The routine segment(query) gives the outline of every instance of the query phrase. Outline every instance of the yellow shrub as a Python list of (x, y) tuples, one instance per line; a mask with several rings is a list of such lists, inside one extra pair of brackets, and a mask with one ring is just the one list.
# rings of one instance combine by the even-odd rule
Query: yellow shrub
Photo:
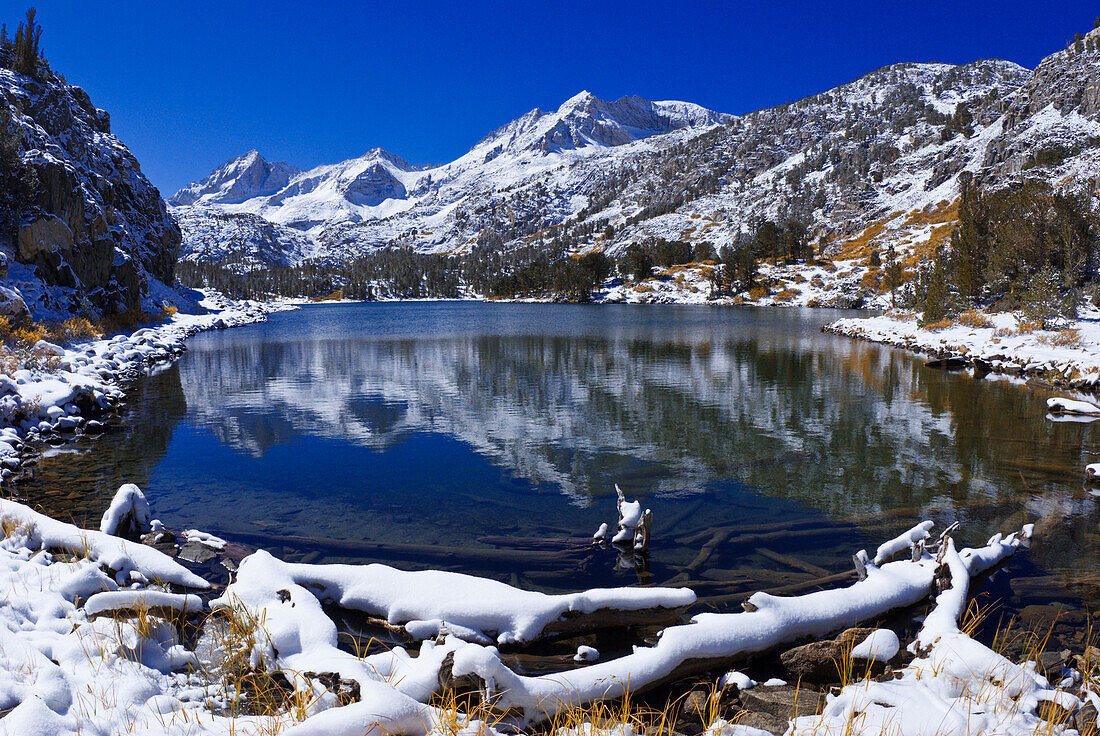
[(951, 318), (945, 318), (938, 321), (923, 325), (923, 329), (929, 331), (936, 331), (948, 328), (955, 324), (955, 320)]
[(766, 297), (768, 295), (768, 291), (767, 287), (763, 286), (757, 286), (752, 288), (749, 292), (749, 298), (756, 300)]
[(957, 319), (958, 323), (965, 326), (977, 328), (986, 328), (993, 327), (992, 321), (984, 314), (975, 310), (969, 310), (959, 315)]
[(1017, 334), (1029, 334), (1040, 329), (1042, 325), (1038, 322), (1033, 322), (1026, 321), (1018, 323)]
[(1083, 343), (1083, 339), (1079, 329), (1075, 328), (1065, 328), (1049, 336), (1043, 336), (1039, 338), (1039, 342), (1056, 347), (1065, 347), (1072, 348), (1081, 347)]
[(72, 317), (51, 327), (49, 331), (50, 338), (56, 341), (63, 342), (82, 339), (94, 339), (102, 336), (102, 332), (85, 317)]

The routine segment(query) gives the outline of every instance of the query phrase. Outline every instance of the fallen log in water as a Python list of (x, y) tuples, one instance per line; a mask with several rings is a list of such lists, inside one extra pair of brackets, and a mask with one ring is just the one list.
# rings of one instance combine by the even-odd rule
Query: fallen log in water
[(1100, 406), (1088, 402), (1059, 397), (1047, 399), (1048, 412), (1055, 415), (1066, 414), (1100, 417)]
[(316, 550), (320, 549), (382, 559), (424, 560), (452, 564), (466, 564), (489, 568), (513, 569), (520, 567), (560, 569), (564, 566), (577, 565), (585, 556), (584, 549), (531, 550), (519, 549), (504, 551), (498, 549), (365, 541), (239, 531), (230, 532), (216, 531), (216, 535), (258, 546), (279, 546)]
[[(891, 562), (878, 567), (862, 553), (863, 578), (848, 587), (821, 591), (790, 599), (759, 592), (750, 597), (742, 614), (699, 614), (689, 624), (664, 629), (655, 646), (637, 648), (629, 655), (583, 668), (537, 677), (521, 676), (505, 666), (496, 650), (471, 644), (454, 651), (449, 676), (459, 681), (477, 680), (481, 696), (512, 725), (519, 726), (553, 717), (562, 710), (598, 700), (609, 699), (658, 687), (690, 674), (731, 666), (740, 658), (789, 644), (803, 638), (823, 636), (928, 599), (940, 562), (939, 558), (922, 551), (920, 559)], [(985, 547), (959, 552), (969, 575), (979, 574), (1007, 558), (1031, 536), (1030, 524), (1019, 533), (991, 538)], [(940, 555), (950, 543), (950, 536), (941, 537)]]
[(830, 574), (827, 570), (790, 555), (782, 554), (763, 547), (756, 548), (756, 553), (764, 557), (804, 572), (823, 577)]
[(592, 538), (569, 537), (559, 538), (533, 537), (489, 536), (477, 537), (479, 543), (501, 548), (531, 550), (581, 550), (592, 546)]
[(360, 565), (286, 563), (261, 550), (242, 562), (236, 582), (227, 589), (227, 597), (246, 583), (250, 586), (280, 586), (280, 601), (292, 598), (295, 589), (311, 594), (323, 604), (363, 614), (365, 626), (381, 626), (394, 635), (402, 627), (412, 642), (449, 634), (464, 640), (503, 645), (518, 645), (600, 629), (637, 625), (660, 626), (678, 621), (697, 597), (690, 589), (636, 588), (595, 589), (578, 593), (552, 595), (519, 589), (496, 580), (437, 570), (407, 572), (380, 564)]

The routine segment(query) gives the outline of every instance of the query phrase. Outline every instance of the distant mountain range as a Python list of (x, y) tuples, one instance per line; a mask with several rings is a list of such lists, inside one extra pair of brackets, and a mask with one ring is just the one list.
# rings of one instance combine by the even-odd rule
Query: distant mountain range
[(1045, 59), (1034, 72), (1008, 61), (988, 60), (963, 65), (898, 63), (812, 97), (740, 116), (719, 113), (685, 102), (650, 102), (636, 96), (608, 102), (583, 91), (551, 113), (536, 109), (489, 134), (461, 157), (442, 166), (419, 167), (378, 148), (361, 157), (304, 171), (250, 151), (175, 194), (168, 202), (183, 231), (182, 258), (243, 268), (314, 261), (345, 262), (377, 248), (406, 245), (423, 252), (460, 252), (476, 243), (501, 247), (546, 242), (576, 224), (594, 224), (575, 245), (618, 253), (628, 244), (656, 237), (726, 245), (759, 219), (796, 216), (836, 246), (871, 226), (902, 213), (941, 211), (958, 197), (960, 175), (967, 171), (986, 185), (1027, 174), (1060, 183), (1094, 176), (1100, 163), (1100, 52), (1058, 52)]
[[(268, 162), (255, 150), (227, 162), (204, 179), (178, 191), (168, 202), (188, 233), (182, 256), (199, 260), (278, 264), (299, 262), (306, 258), (347, 259), (367, 249), (381, 247), (413, 230), (424, 234), (417, 246), (436, 251), (457, 247), (495, 195), (528, 186), (534, 181), (559, 179), (566, 184), (576, 163), (603, 152), (654, 137), (707, 129), (734, 118), (684, 102), (651, 102), (635, 96), (608, 103), (582, 91), (552, 113), (536, 109), (489, 134), (460, 159), (438, 167), (417, 167), (382, 149), (373, 149), (359, 158), (302, 171), (289, 164)], [(264, 223), (272, 223), (282, 250), (269, 249), (271, 228)], [(257, 228), (250, 244), (243, 239), (245, 222)], [(300, 248), (300, 232), (307, 234), (313, 247)], [(553, 204), (559, 215), (566, 216), (572, 207)], [(249, 216), (228, 220), (219, 215)]]

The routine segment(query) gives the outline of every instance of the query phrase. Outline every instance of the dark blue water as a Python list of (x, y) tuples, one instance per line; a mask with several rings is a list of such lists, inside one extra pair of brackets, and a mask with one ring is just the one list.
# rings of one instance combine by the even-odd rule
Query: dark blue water
[[(850, 555), (925, 518), (963, 522), (963, 541), (982, 541), (994, 531), (1039, 519), (1041, 536), (1025, 573), (1095, 601), (1097, 502), (1080, 481), (1080, 469), (1100, 447), (1091, 424), (1056, 424), (1045, 419), (1044, 395), (1029, 388), (932, 370), (899, 351), (821, 333), (820, 326), (839, 314), (822, 311), (674, 306), (592, 306), (471, 303), (389, 303), (315, 306), (272, 316), (267, 323), (195, 336), (178, 365), (141, 383), (122, 424), (89, 452), (48, 458), (19, 493), (51, 512), (93, 522), (117, 485), (133, 480), (147, 490), (157, 514), (171, 526), (200, 528), (295, 559), (384, 561), (406, 567), (444, 566), (550, 590), (646, 580), (699, 580), (717, 608), (738, 591), (797, 584), (850, 567)], [(589, 537), (601, 522), (615, 523), (614, 483), (655, 511), (655, 539), (647, 570), (622, 566), (613, 552), (581, 551), (571, 539)], [(692, 565), (705, 541), (726, 526), (738, 528), (704, 563)]]

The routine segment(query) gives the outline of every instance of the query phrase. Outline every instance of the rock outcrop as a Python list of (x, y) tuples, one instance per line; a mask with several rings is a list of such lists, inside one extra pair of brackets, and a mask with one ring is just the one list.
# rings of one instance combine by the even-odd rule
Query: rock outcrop
[(0, 258), (8, 269), (9, 287), (21, 292), (31, 311), (116, 313), (156, 305), (157, 299), (173, 281), (181, 236), (158, 191), (142, 173), (139, 164), (127, 148), (110, 133), (110, 116), (94, 106), (84, 89), (67, 84), (42, 62), (34, 78), (8, 69), (0, 51), (0, 134), (3, 138), (3, 175), (6, 182), (18, 182), (0, 213)]

